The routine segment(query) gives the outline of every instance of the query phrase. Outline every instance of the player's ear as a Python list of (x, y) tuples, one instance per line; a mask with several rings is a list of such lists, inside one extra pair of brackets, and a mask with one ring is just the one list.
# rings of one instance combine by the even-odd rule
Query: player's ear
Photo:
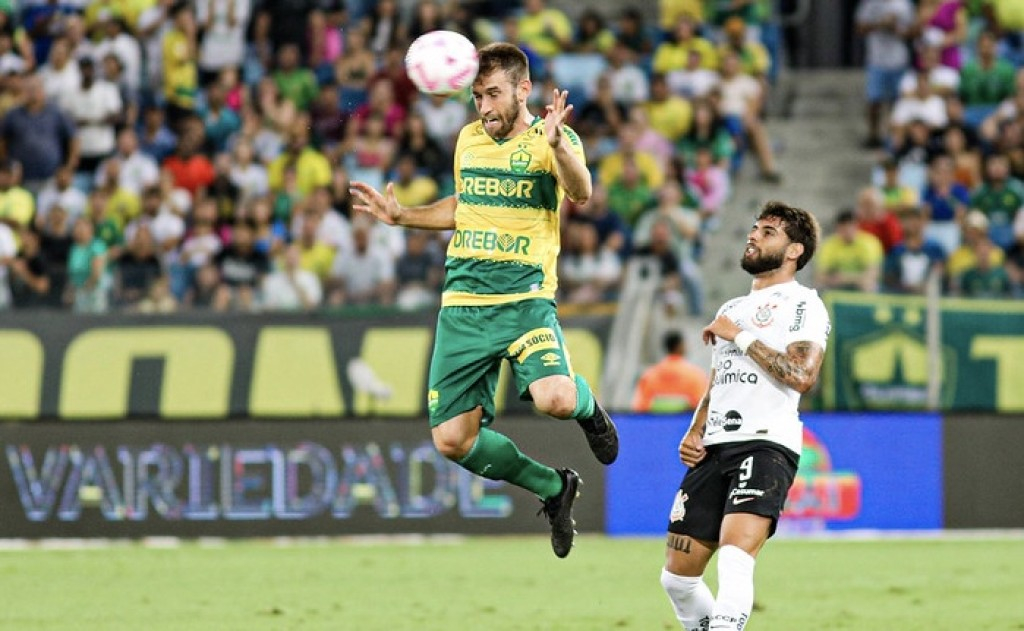
[(518, 91), (517, 95), (521, 101), (525, 101), (532, 91), (532, 81), (527, 78), (519, 81)]
[(797, 242), (792, 242), (787, 247), (787, 258), (795, 261), (799, 259), (805, 251), (804, 244)]

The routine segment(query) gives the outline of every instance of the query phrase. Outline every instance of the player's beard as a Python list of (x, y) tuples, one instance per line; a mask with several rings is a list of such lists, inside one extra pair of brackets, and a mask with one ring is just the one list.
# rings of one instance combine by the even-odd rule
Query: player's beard
[[(512, 131), (519, 116), (520, 112), (521, 102), (517, 95), (513, 93), (510, 107), (501, 111), (497, 112), (497, 119), (499, 123), (499, 127), (494, 133), (488, 132), (491, 137), (498, 140), (506, 138)], [(485, 123), (484, 128), (486, 132), (488, 128)]]
[(744, 254), (741, 259), (741, 268), (753, 276), (756, 276), (779, 269), (783, 264), (785, 260), (785, 248), (781, 248), (773, 252), (768, 252), (758, 249), (750, 256)]

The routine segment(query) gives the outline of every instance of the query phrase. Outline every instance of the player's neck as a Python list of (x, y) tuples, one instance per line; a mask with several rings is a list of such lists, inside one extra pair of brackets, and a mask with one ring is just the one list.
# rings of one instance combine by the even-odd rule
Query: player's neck
[(752, 291), (762, 290), (774, 286), (790, 282), (795, 279), (795, 274), (792, 270), (785, 268), (778, 268), (773, 270), (754, 276), (752, 283)]
[(534, 115), (527, 110), (524, 106), (520, 111), (517, 121), (505, 139), (506, 140), (516, 137), (529, 129), (532, 125), (535, 119)]

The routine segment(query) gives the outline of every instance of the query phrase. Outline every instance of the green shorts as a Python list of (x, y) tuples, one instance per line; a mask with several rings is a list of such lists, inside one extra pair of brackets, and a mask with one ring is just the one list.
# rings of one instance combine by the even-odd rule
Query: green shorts
[(512, 303), (490, 306), (443, 306), (439, 314), (429, 376), (428, 408), (431, 427), (479, 406), (483, 408), (483, 424), (489, 424), (495, 417), (495, 397), (502, 360), (508, 359), (521, 400), (530, 400), (529, 385), (538, 379), (553, 375), (574, 376), (554, 303), (548, 300), (532, 299)]

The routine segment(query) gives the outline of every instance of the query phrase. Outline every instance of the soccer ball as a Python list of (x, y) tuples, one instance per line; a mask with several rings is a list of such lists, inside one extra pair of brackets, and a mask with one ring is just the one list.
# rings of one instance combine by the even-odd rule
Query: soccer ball
[(460, 91), (471, 85), (476, 76), (479, 66), (477, 49), (471, 41), (457, 32), (444, 30), (436, 30), (421, 35), (409, 47), (405, 60), (407, 74), (420, 91), (427, 94), (452, 94)]

